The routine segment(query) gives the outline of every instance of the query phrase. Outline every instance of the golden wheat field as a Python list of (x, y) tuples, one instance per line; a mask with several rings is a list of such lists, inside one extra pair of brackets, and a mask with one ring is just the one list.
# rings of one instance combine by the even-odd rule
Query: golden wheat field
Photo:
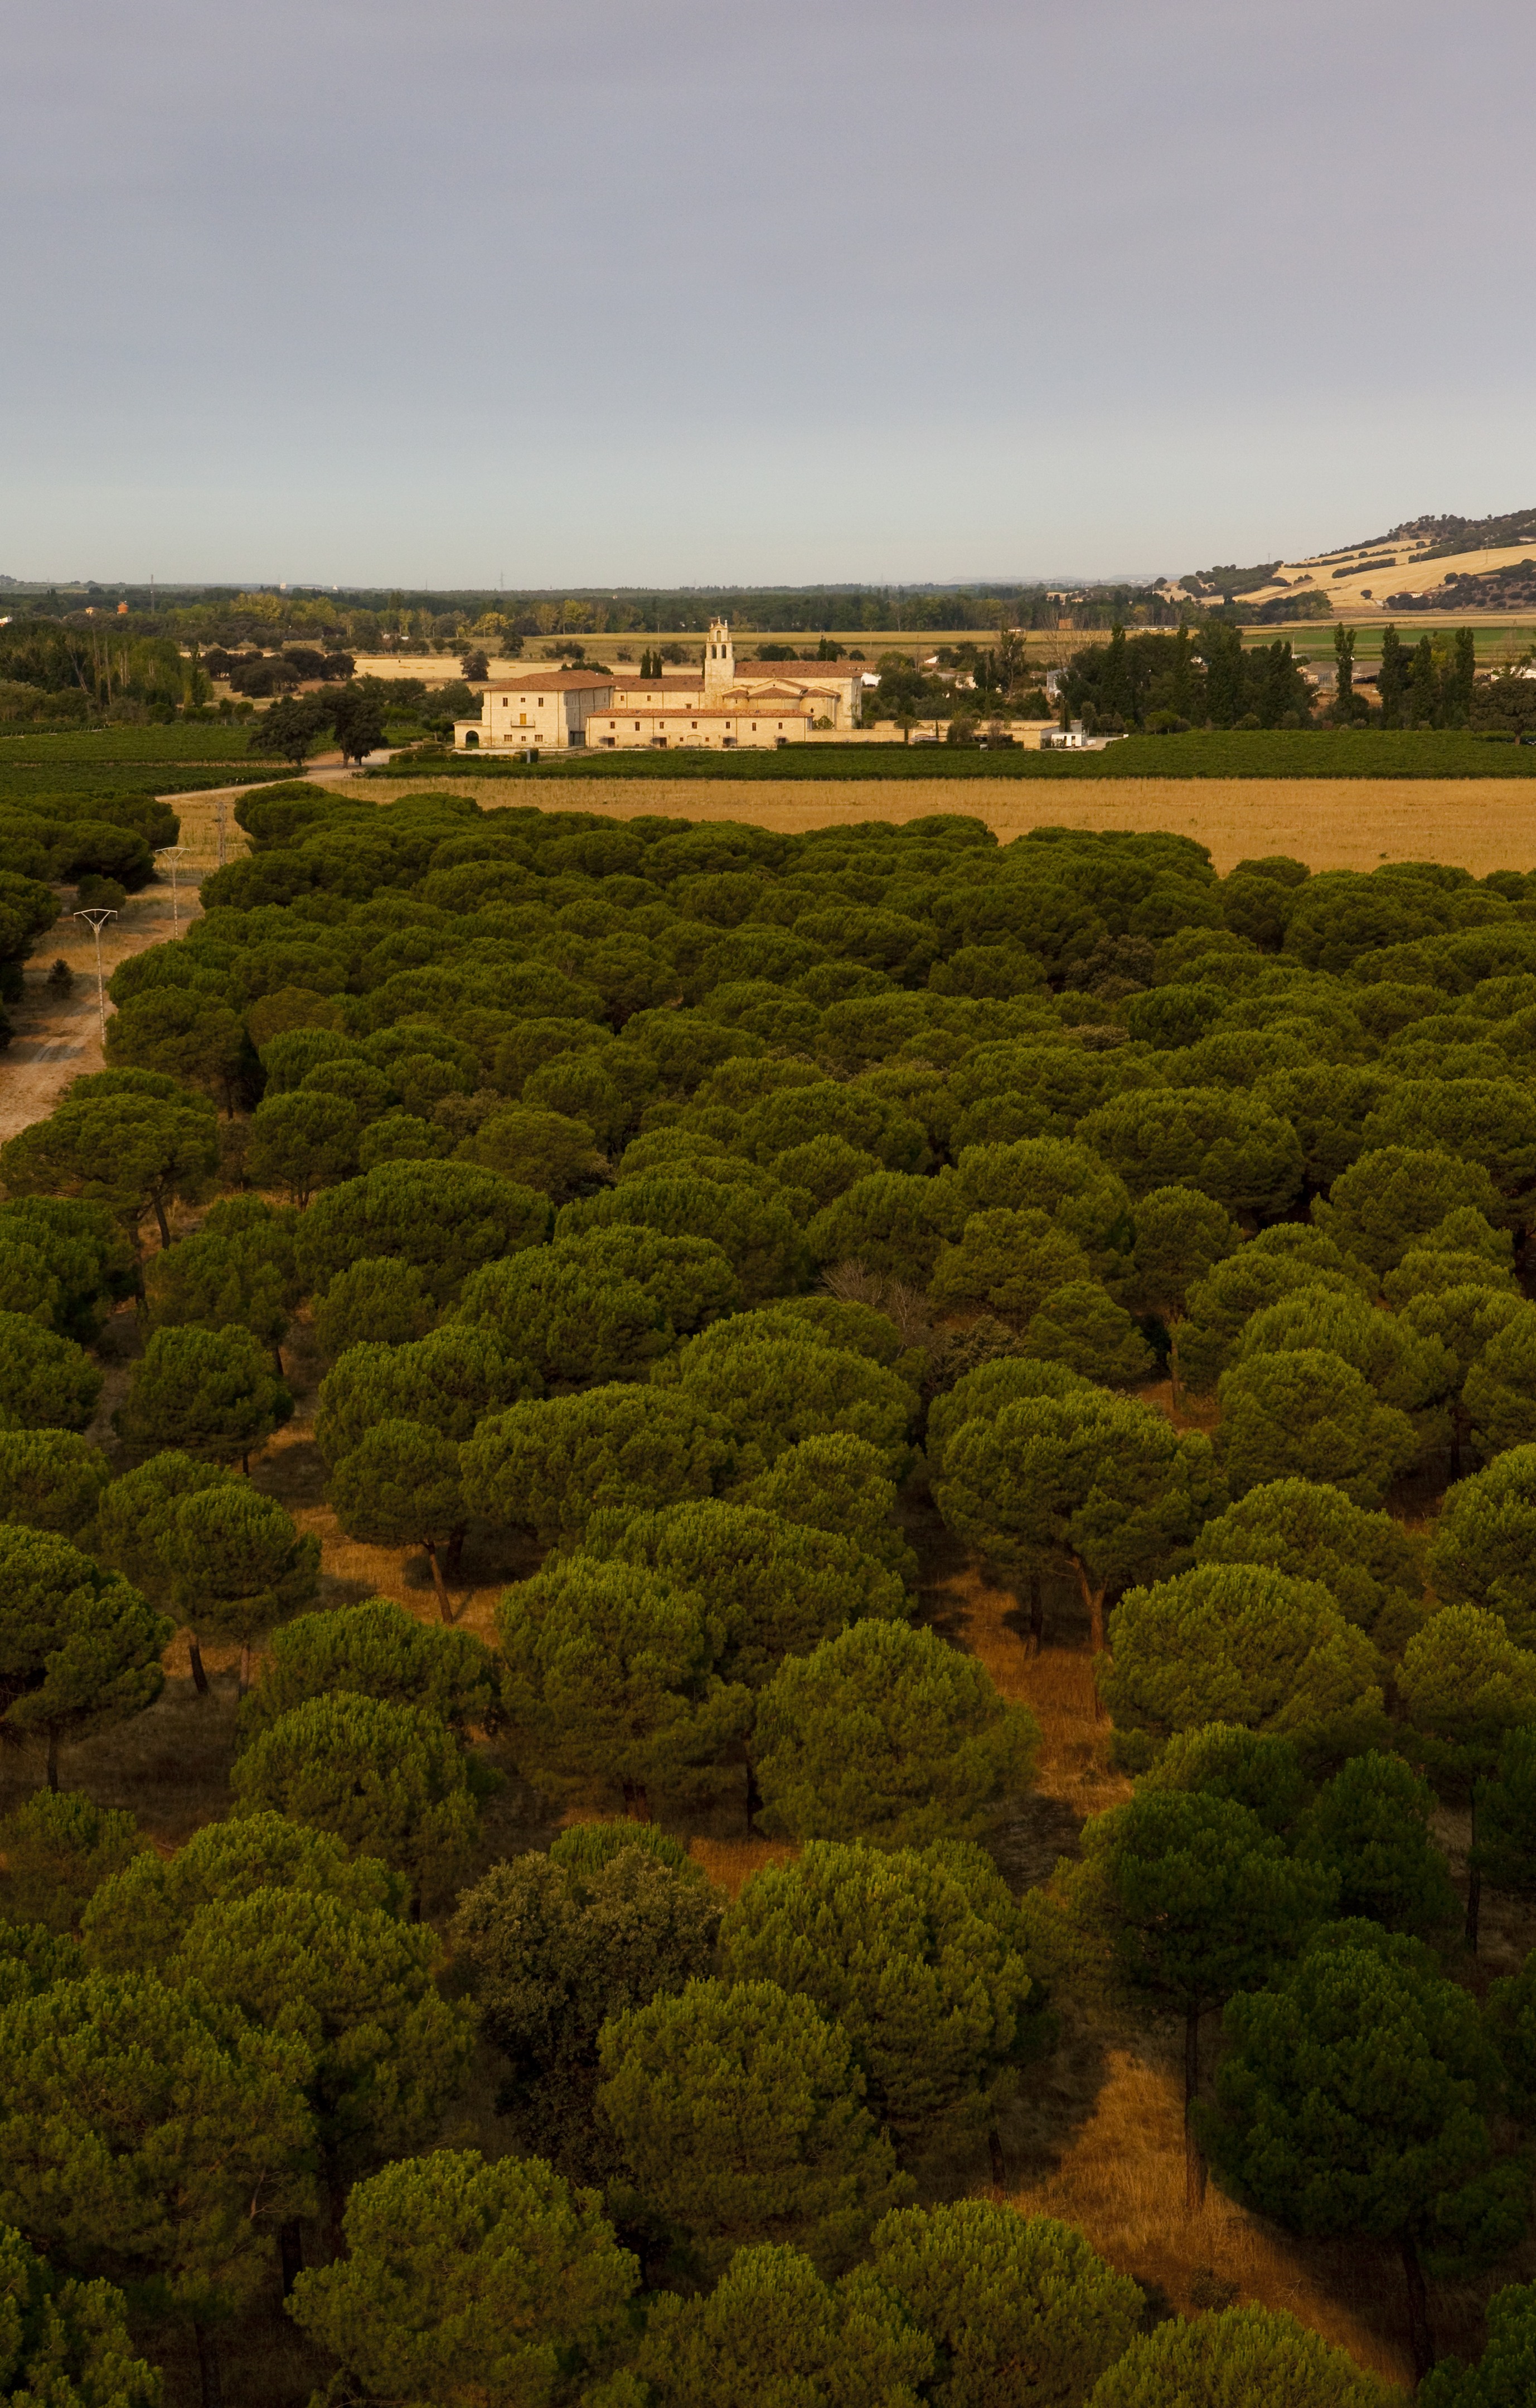
[[(1063, 780), (1045, 790), (1041, 781), (932, 778), (899, 781), (759, 781), (583, 779), (570, 788), (472, 780), (433, 781), (433, 790), (463, 793), (487, 808), (512, 803), (629, 818), (655, 814), (702, 821), (739, 820), (787, 832), (879, 820), (899, 823), (943, 811), (978, 816), (1006, 843), (1039, 825), (1176, 833), (1206, 845), (1223, 876), (1241, 859), (1285, 853), (1320, 868), (1374, 869), (1382, 860), (1434, 860), (1466, 867), (1474, 874), (1536, 865), (1536, 780)], [(418, 787), (381, 781), (365, 789), (384, 803)]]

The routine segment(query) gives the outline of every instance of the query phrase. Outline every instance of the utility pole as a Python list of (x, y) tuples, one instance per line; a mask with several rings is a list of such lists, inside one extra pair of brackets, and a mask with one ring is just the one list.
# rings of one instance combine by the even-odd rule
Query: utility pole
[(178, 871), (180, 861), (188, 848), (179, 843), (173, 846), (158, 849), (154, 856), (158, 862), (168, 862), (170, 866), (173, 899), (173, 933), (179, 934), (179, 902)]
[(104, 924), (119, 916), (115, 910), (93, 907), (75, 912), (70, 916), (85, 920), (91, 926), (94, 935), (98, 981), (98, 1004), (102, 1039), (105, 1045), (106, 1016), (105, 1008), (105, 985), (101, 946)]

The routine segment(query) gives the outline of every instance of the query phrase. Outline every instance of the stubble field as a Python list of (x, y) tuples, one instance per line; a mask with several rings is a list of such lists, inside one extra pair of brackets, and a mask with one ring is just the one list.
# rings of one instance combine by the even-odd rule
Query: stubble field
[[(646, 815), (749, 822), (786, 832), (876, 820), (900, 822), (948, 811), (980, 817), (1005, 843), (1037, 826), (1177, 832), (1209, 847), (1218, 874), (1225, 875), (1241, 859), (1285, 853), (1320, 869), (1373, 870), (1382, 860), (1433, 860), (1464, 867), (1476, 875), (1536, 863), (1536, 780), (1075, 780), (1051, 785), (936, 776), (930, 780), (840, 781), (822, 787), (799, 781), (624, 781), (582, 780), (579, 788), (432, 780), (432, 790), (462, 792), (487, 810), (515, 803), (625, 819)], [(370, 782), (363, 791), (383, 803), (413, 790), (410, 782)]]

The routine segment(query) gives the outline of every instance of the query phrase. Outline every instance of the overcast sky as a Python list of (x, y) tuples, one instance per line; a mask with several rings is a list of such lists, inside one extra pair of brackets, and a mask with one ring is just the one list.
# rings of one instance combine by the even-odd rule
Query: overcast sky
[(711, 0), (0, 0), (0, 571), (25, 576), (510, 585), (1154, 574), (1339, 545), (1428, 509), (1477, 514), (1536, 502), (1536, 7), (1514, 0), (781, 0), (750, 7)]

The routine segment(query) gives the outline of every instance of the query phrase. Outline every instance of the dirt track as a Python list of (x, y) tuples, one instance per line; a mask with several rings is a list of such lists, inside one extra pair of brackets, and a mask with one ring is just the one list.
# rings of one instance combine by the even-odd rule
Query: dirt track
[(1372, 869), (1383, 860), (1432, 860), (1463, 866), (1480, 877), (1496, 868), (1536, 867), (1536, 780), (1067, 780), (1056, 782), (998, 779), (827, 781), (609, 781), (594, 777), (556, 789), (548, 784), (465, 780), (369, 784), (360, 790), (382, 801), (426, 789), (467, 793), (484, 807), (530, 803), (622, 819), (656, 813), (699, 820), (739, 820), (790, 832), (871, 820), (901, 822), (940, 811), (979, 816), (1006, 842), (1039, 825), (1175, 832), (1209, 846), (1218, 873), (1226, 874), (1241, 858), (1286, 853), (1318, 868)]
[[(0, 1142), (48, 1113), (71, 1079), (103, 1068), (93, 938), (86, 924), (70, 917), (73, 896), (65, 892), (63, 916), (40, 941), (26, 966), (24, 996), (7, 1010), (16, 1033), (10, 1045), (0, 1056)], [(218, 860), (217, 810), (213, 798), (200, 796), (175, 797), (186, 853), (178, 872), (179, 913), (174, 913), (170, 884), (157, 882), (127, 900), (118, 919), (106, 924), (101, 960), (108, 978), (122, 959), (173, 937), (177, 916), (182, 932), (198, 911), (197, 882)], [(63, 957), (76, 974), (73, 988), (61, 999), (45, 983), (53, 960)], [(246, 840), (226, 811), (226, 853), (246, 851)]]

